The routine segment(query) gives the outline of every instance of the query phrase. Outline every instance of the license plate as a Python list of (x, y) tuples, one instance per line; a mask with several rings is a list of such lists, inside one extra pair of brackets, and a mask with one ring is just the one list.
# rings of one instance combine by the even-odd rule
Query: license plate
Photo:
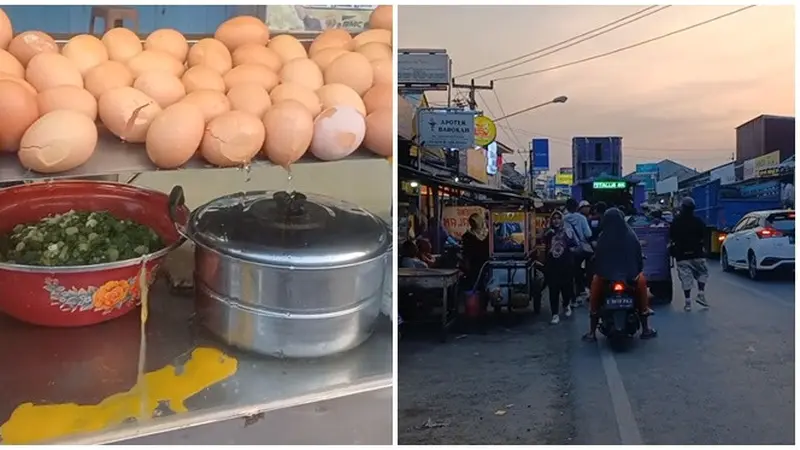
[(634, 303), (633, 298), (626, 296), (618, 296), (614, 297), (611, 297), (606, 300), (606, 305), (611, 308), (623, 308), (632, 307)]

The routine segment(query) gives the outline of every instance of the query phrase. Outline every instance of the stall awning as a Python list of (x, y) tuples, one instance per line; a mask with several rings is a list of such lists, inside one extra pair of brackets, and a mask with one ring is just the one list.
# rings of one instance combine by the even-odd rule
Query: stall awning
[(497, 189), (482, 185), (467, 184), (444, 178), (403, 165), (398, 165), (398, 175), (401, 179), (414, 180), (422, 184), (430, 186), (445, 187), (472, 193), (482, 195), (494, 200), (505, 200), (513, 202), (526, 202), (533, 201), (539, 198), (520, 195), (512, 192)]

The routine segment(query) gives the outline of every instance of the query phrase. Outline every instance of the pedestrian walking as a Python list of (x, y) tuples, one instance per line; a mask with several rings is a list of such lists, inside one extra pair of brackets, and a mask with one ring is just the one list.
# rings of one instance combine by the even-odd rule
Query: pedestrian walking
[(705, 294), (705, 288), (708, 278), (708, 269), (705, 257), (704, 243), (705, 237), (705, 223), (695, 215), (695, 201), (690, 197), (686, 197), (681, 201), (680, 214), (674, 218), (669, 230), (670, 246), (670, 253), (675, 259), (678, 273), (685, 299), (684, 310), (689, 312), (692, 306), (691, 291), (696, 280), (698, 290), (695, 301), (705, 308), (709, 307)]
[(559, 312), (560, 308), (559, 300), (560, 298), (565, 317), (570, 317), (572, 313), (572, 303), (574, 299), (574, 280), (573, 273), (574, 249), (579, 245), (574, 233), (569, 227), (565, 227), (562, 213), (556, 210), (551, 214), (549, 227), (545, 233), (546, 259), (544, 268), (549, 292), (551, 314), (552, 314), (551, 324), (558, 324), (560, 320)]
[(592, 231), (585, 215), (577, 211), (591, 205), (587, 202), (583, 201), (579, 204), (575, 199), (569, 198), (565, 205), (568, 212), (564, 217), (565, 226), (573, 231), (578, 241), (578, 246), (574, 253), (573, 276), (576, 296), (572, 306), (577, 307), (579, 303), (578, 300), (582, 300), (588, 297), (588, 286), (586, 282), (586, 276), (583, 267), (584, 264), (593, 252), (593, 248), (591, 244)]

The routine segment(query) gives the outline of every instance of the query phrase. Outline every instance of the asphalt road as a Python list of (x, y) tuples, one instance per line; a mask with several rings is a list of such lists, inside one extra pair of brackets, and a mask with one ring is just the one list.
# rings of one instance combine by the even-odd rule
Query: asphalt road
[(434, 342), (401, 342), (399, 365), (399, 443), (496, 444), (790, 444), (794, 443), (794, 327), (795, 317), (794, 282), (785, 278), (754, 282), (739, 274), (722, 273), (717, 263), (711, 263), (707, 296), (712, 308), (685, 313), (677, 280), (673, 305), (658, 307), (652, 323), (659, 331), (658, 339), (637, 342), (625, 352), (612, 352), (602, 337), (596, 345), (579, 341), (586, 328), (586, 310), (556, 326), (548, 326), (544, 317), (492, 330), (487, 336), (472, 335), (444, 344)]

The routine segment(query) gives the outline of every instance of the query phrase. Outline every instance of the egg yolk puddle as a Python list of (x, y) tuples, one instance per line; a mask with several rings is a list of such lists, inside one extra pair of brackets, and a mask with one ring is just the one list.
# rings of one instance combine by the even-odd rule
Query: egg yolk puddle
[[(12, 413), (8, 421), (0, 426), (0, 433), (4, 444), (26, 444), (55, 439), (79, 433), (95, 432), (120, 425), (127, 419), (139, 417), (143, 408), (149, 412), (148, 419), (161, 403), (167, 403), (170, 409), (177, 414), (188, 412), (183, 402), (203, 390), (234, 375), (238, 368), (238, 360), (214, 348), (199, 347), (195, 349), (180, 371), (172, 364), (144, 375), (142, 381), (128, 391), (110, 396), (96, 405), (60, 404), (49, 405), (21, 404)], [(142, 390), (144, 384), (147, 388)]]

